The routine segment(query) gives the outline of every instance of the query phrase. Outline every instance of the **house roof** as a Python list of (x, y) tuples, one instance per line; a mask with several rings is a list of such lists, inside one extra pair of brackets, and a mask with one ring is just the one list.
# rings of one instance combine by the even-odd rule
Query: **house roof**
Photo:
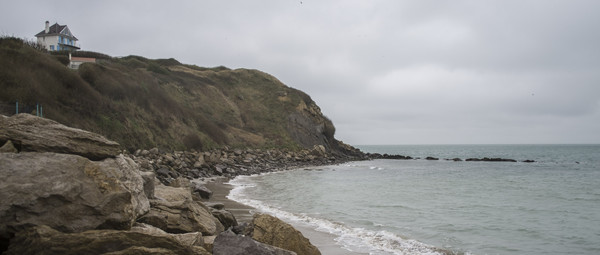
[[(60, 25), (57, 23), (53, 24), (55, 25), (49, 26), (49, 32), (47, 33), (46, 34), (45, 29), (35, 35), (37, 37), (41, 37), (53, 35), (56, 35), (60, 34), (66, 27), (68, 30), (67, 25)], [(75, 40), (78, 40), (75, 36), (71, 35)]]

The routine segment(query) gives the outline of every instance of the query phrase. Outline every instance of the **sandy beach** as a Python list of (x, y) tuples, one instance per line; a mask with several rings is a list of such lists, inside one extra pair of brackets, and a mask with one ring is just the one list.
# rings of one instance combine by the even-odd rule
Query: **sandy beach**
[[(254, 208), (234, 201), (227, 198), (228, 193), (233, 189), (233, 185), (228, 184), (228, 178), (216, 178), (211, 181), (206, 182), (205, 186), (213, 192), (212, 198), (208, 201), (222, 203), (225, 205), (225, 209), (233, 213), (239, 223), (252, 221), (252, 216), (257, 210)], [(288, 222), (303, 234), (314, 245), (320, 250), (323, 255), (345, 255), (366, 254), (364, 253), (358, 253), (346, 250), (336, 243), (334, 235), (317, 231), (310, 228), (289, 222)]]

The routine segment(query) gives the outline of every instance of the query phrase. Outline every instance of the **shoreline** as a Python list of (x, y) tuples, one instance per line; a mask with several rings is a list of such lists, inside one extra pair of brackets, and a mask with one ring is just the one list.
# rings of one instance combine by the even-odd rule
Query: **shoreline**
[[(250, 223), (252, 220), (254, 212), (255, 213), (260, 211), (255, 208), (232, 200), (227, 197), (234, 186), (228, 183), (230, 179), (225, 177), (219, 177), (206, 180), (204, 186), (213, 192), (212, 197), (207, 201), (222, 203), (225, 205), (225, 209), (231, 212), (239, 223)], [(336, 236), (332, 234), (321, 232), (306, 226), (286, 221), (289, 224), (302, 233), (305, 237), (309, 239), (312, 244), (316, 246), (323, 255), (362, 255), (368, 253), (361, 253), (350, 251), (345, 249), (335, 241)]]

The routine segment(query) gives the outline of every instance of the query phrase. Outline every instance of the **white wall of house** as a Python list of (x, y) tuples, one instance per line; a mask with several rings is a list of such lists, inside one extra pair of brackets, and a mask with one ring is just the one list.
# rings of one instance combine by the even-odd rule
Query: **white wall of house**
[[(44, 46), (45, 46), (46, 49), (51, 51), (52, 50), (57, 50), (58, 40), (58, 36), (46, 36), (44, 37), (38, 37), (38, 43)], [(52, 46), (54, 47), (49, 47)]]

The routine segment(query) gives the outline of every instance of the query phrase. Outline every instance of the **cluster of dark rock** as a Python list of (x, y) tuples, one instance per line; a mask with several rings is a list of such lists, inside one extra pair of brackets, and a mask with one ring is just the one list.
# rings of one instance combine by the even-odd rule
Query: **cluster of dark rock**
[[(365, 156), (370, 159), (389, 159), (402, 160), (406, 160), (421, 159), (418, 157), (414, 157), (401, 155), (372, 153), (366, 153)], [(475, 161), (492, 162), (519, 162), (515, 159), (499, 158), (491, 158), (485, 157), (483, 158), (467, 158), (463, 161)], [(447, 158), (446, 161), (453, 161), (458, 162), (463, 160), (460, 158)], [(429, 156), (424, 159), (427, 160), (440, 160), (440, 158)], [(531, 163), (535, 162), (534, 160), (528, 159), (520, 162)]]
[[(251, 254), (321, 254), (302, 234), (286, 223), (272, 216), (256, 214), (250, 223), (239, 224), (233, 215), (221, 204), (208, 202), (203, 198), (210, 197), (210, 192), (202, 184), (188, 180), (194, 169), (201, 171), (218, 171), (215, 164), (210, 163), (202, 164), (181, 159), (189, 156), (200, 157), (200, 153), (162, 154), (149, 150), (146, 157), (122, 154), (117, 144), (97, 134), (64, 126), (53, 121), (26, 114), (21, 114), (10, 117), (0, 116), (0, 174), (4, 177), (0, 182), (0, 253), (11, 254)], [(220, 156), (223, 160), (216, 161), (228, 168), (220, 168), (224, 175), (230, 174), (230, 164), (237, 164), (234, 158)], [(167, 177), (160, 179), (153, 168), (168, 167)], [(148, 165), (144, 169), (136, 161), (145, 161)], [(252, 160), (252, 155), (246, 155), (243, 160)], [(191, 167), (176, 167), (190, 163)]]
[(400, 155), (390, 154), (371, 153), (365, 153), (366, 157), (370, 159), (387, 159), (406, 160), (410, 160), (414, 159), (413, 157)]
[(363, 158), (349, 156), (341, 157), (331, 154), (321, 145), (316, 145), (310, 150), (293, 151), (280, 149), (263, 150), (259, 149), (231, 149), (227, 148), (215, 150), (208, 152), (183, 151), (169, 152), (161, 152), (157, 147), (150, 150), (137, 150), (131, 157), (146, 171), (154, 171), (161, 182), (166, 185), (181, 177), (189, 179), (204, 178), (213, 176), (234, 177), (240, 175), (249, 175), (295, 168), (306, 166), (312, 166), (336, 164), (351, 160), (358, 160)]
[(518, 161), (513, 159), (497, 158), (489, 158), (486, 157), (482, 158), (469, 158), (464, 161), (477, 161), (494, 162), (516, 162)]

